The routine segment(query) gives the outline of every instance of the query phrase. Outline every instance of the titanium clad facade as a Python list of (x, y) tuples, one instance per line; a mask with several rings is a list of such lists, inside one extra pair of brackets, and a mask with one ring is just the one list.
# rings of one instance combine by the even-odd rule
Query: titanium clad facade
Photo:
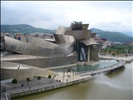
[(88, 30), (72, 30), (70, 31), (66, 31), (65, 34), (67, 35), (71, 35), (72, 36), (77, 40), (89, 39), (90, 35), (90, 31)]
[(64, 43), (68, 44), (71, 43), (75, 41), (74, 37), (69, 35), (56, 34), (54, 34), (55, 39), (57, 44), (66, 44)]
[[(17, 60), (16, 58), (16, 60), (12, 60), (11, 62), (18, 63), (27, 64), (25, 65), (35, 66), (41, 68), (55, 67), (59, 66), (63, 66), (71, 64), (73, 64), (77, 63), (77, 54), (75, 53), (73, 53), (69, 56), (54, 56), (41, 58), (31, 59), (21, 59)], [(10, 59), (9, 61), (5, 60), (7, 61), (5, 62), (10, 62)]]
[[(2, 68), (2, 75), (4, 79), (10, 78), (14, 77), (21, 80), (25, 79), (27, 77), (33, 77), (36, 75), (41, 75), (46, 76), (46, 73), (43, 73), (42, 68), (51, 68), (49, 69), (58, 68), (72, 66), (82, 63), (88, 65), (94, 65), (93, 62), (98, 62), (99, 60), (98, 53), (99, 47), (97, 46), (97, 42), (95, 41), (96, 33), (91, 33), (91, 30), (87, 30), (89, 25), (90, 24), (82, 24), (82, 22), (75, 22), (70, 25), (70, 27), (64, 27), (62, 26), (57, 29), (56, 34), (52, 35), (53, 37), (46, 40), (42, 38), (31, 36), (33, 35), (25, 35), (21, 34), (17, 35), (16, 39), (5, 36), (4, 35), (4, 40), (3, 45), (5, 49), (5, 50), (14, 52), (20, 54), (11, 55), (7, 56), (3, 56), (2, 61), (3, 62), (10, 62), (18, 64), (23, 64), (28, 66), (26, 67), (33, 66), (34, 68), (23, 69), (20, 70), (16, 69), (16, 70), (8, 68)], [(38, 69), (42, 69), (40, 70), (36, 71), (38, 70), (33, 69), (35, 68)], [(50, 41), (54, 39), (53, 38), (55, 39), (54, 41)]]
[(51, 42), (49, 42), (45, 40), (38, 37), (35, 37), (30, 35), (26, 35), (27, 44), (28, 43), (30, 43), (35, 45), (39, 47), (45, 48), (54, 49), (57, 45)]
[[(5, 37), (5, 45), (4, 45), (6, 49), (7, 50), (15, 52), (22, 54), (31, 55), (41, 56), (50, 57), (51, 55), (54, 56), (60, 56), (67, 55), (71, 54), (74, 50), (74, 42), (67, 44), (63, 45), (63, 44), (61, 45), (57, 45), (59, 46), (54, 45), (54, 43), (52, 44), (53, 43), (49, 43), (48, 42), (44, 40), (43, 42), (43, 39), (40, 43), (40, 41), (35, 39), (33, 36), (33, 38), (29, 37), (32, 39), (33, 39), (34, 42), (30, 43), (31, 41), (28, 43), (22, 42), (18, 40), (5, 36), (4, 39)], [(43, 43), (46, 44), (46, 47), (44, 44), (44, 48), (43, 46)], [(38, 43), (39, 45), (39, 46), (37, 45)], [(42, 45), (42, 46), (40, 45), (41, 43)], [(51, 46), (51, 45), (51, 44), (53, 45)], [(50, 49), (50, 45), (51, 47)]]
[[(81, 61), (87, 61), (85, 62), (98, 61), (98, 59), (99, 61), (97, 44), (95, 40), (96, 33), (91, 33), (91, 30), (87, 30), (89, 25), (90, 24), (82, 24), (82, 22), (74, 22), (76, 23), (72, 23), (70, 27), (62, 27), (64, 26), (59, 27), (55, 34), (53, 35), (55, 40), (54, 43), (38, 37), (36, 37), (29, 35), (20, 35), (22, 36), (24, 41), (21, 41), (20, 37), (18, 37), (18, 40), (5, 36), (4, 37), (5, 42), (3, 43), (6, 50), (15, 52), (20, 54), (27, 55), (32, 55), (37, 57), (33, 59), (22, 59), (16, 60), (18, 59), (10, 60), (13, 62), (25, 64), (38, 67), (43, 68), (58, 66), (62, 66), (72, 64), (78, 63), (76, 62)], [(43, 58), (39, 58), (40, 55)]]
[(72, 29), (69, 27), (59, 26), (56, 32), (56, 34), (65, 34), (66, 31), (70, 31)]
[(51, 49), (47, 48), (42, 48), (33, 44), (29, 43), (22, 42), (18, 40), (5, 36), (4, 38), (5, 40), (5, 45), (4, 45), (6, 50), (16, 52), (21, 54), (32, 55), (45, 56), (49, 56), (50, 54)]

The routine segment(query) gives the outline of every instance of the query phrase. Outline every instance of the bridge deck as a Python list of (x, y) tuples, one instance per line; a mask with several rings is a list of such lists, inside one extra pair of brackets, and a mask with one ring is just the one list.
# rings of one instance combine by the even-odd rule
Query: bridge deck
[(83, 73), (77, 74), (83, 76), (89, 75), (93, 75), (106, 72), (116, 69), (125, 65), (125, 61), (121, 60), (120, 59), (119, 63), (116, 64), (108, 67), (104, 67), (104, 68), (94, 71), (86, 72), (87, 73)]

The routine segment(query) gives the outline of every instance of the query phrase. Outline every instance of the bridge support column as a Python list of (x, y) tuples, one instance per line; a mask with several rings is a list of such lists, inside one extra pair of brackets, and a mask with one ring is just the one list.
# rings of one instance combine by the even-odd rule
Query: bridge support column
[(87, 58), (87, 62), (90, 62), (90, 46), (88, 46), (88, 53)]

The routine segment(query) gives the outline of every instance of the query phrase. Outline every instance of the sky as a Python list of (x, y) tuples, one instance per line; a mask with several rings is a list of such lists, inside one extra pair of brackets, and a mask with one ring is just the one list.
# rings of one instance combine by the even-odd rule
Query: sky
[(69, 27), (72, 21), (82, 22), (84, 24), (89, 24), (89, 28), (96, 28), (109, 31), (128, 32), (132, 32), (133, 26), (132, 27), (133, 19), (132, 21), (133, 11), (133, 6), (132, 8), (133, 2), (131, 1), (1, 1), (1, 24), (8, 24), (12, 25), (17, 24), (28, 24), (38, 28), (52, 29), (56, 29), (60, 26), (64, 26)]

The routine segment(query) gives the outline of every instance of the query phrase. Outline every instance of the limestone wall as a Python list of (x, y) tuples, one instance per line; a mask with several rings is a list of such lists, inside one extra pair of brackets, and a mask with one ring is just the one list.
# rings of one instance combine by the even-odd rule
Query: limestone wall
[(35, 76), (48, 76), (49, 74), (52, 75), (52, 74), (53, 73), (48, 70), (43, 69), (32, 66), (22, 64), (9, 62), (1, 62), (1, 79), (3, 80), (7, 79), (16, 78), (18, 80), (26, 80), (26, 78), (30, 78), (31, 79)]
[(33, 70), (29, 68), (20, 69), (22, 68), (18, 69), (14, 67), (9, 67), (11, 68), (7, 67), (2, 67), (1, 70), (1, 79), (7, 79), (16, 78), (18, 80), (26, 80), (26, 78), (28, 78), (32, 79), (33, 77)]
[(90, 50), (90, 61), (99, 61), (98, 50), (96, 45), (91, 45), (90, 48), (91, 52)]

